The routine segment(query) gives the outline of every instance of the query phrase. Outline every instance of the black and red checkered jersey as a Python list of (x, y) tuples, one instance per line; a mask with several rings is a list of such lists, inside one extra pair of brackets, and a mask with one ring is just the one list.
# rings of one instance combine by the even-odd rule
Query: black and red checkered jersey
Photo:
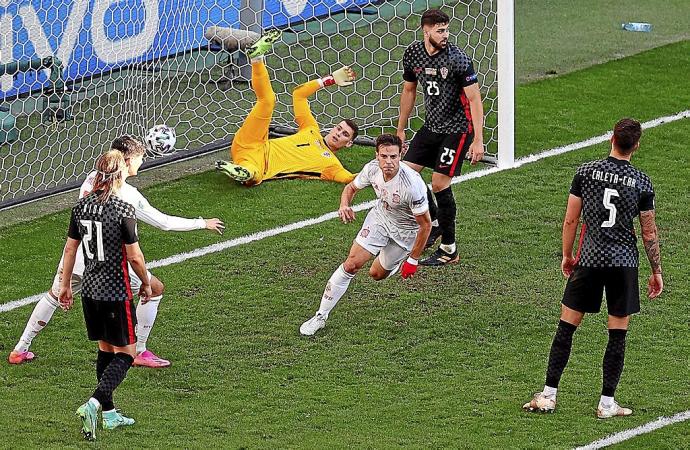
[(93, 300), (110, 301), (120, 301), (132, 299), (125, 244), (132, 244), (138, 241), (134, 207), (115, 196), (111, 196), (106, 203), (98, 202), (97, 192), (80, 199), (72, 210), (68, 236), (77, 240), (81, 240), (85, 259), (85, 268), (82, 284), (82, 294)]
[(467, 54), (455, 45), (449, 43), (446, 48), (432, 55), (428, 54), (423, 41), (417, 41), (408, 46), (403, 57), (403, 77), (405, 81), (412, 82), (417, 81), (424, 93), (425, 111), (425, 124), (427, 128), (436, 133), (465, 133), (471, 130), (472, 124), (469, 102), (464, 93), (464, 87), (477, 83), (477, 76), (474, 70), (472, 62)]
[(640, 212), (654, 209), (654, 191), (650, 178), (627, 161), (610, 157), (606, 159), (589, 162), (579, 166), (571, 186), (570, 193), (582, 199), (583, 205), (583, 223), (578, 251), (578, 264), (585, 267), (639, 267), (639, 257), (633, 219), (639, 216)]

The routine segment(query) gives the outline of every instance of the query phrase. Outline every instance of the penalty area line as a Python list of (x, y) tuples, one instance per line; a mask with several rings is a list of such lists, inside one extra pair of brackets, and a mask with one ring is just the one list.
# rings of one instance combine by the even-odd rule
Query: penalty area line
[(622, 442), (637, 436), (648, 433), (667, 426), (685, 421), (690, 419), (690, 410), (684, 412), (678, 413), (670, 417), (660, 417), (656, 420), (634, 428), (613, 434), (584, 446), (578, 447), (574, 450), (595, 450)]
[[(162, 267), (226, 250), (235, 247), (321, 223), (338, 217), (336, 210), (315, 218), (307, 219), (271, 229), (254, 233), (175, 255), (159, 260), (147, 262), (147, 268), (151, 269)], [(458, 183), (513, 169), (550, 157), (559, 155), (608, 141), (611, 136), (611, 132), (564, 146), (558, 147), (517, 159), (512, 166), (504, 167), (493, 167), (477, 170), (460, 176), (453, 179), (452, 184)], [(643, 129), (653, 128), (663, 124), (669, 123), (683, 119), (690, 118), (690, 110), (685, 110), (674, 115), (661, 117), (642, 124)], [(23, 306), (37, 302), (44, 294), (38, 294), (29, 297), (0, 304), (0, 312), (7, 312)], [(360, 211), (372, 208), (377, 201), (373, 200), (352, 206), (354, 211)]]

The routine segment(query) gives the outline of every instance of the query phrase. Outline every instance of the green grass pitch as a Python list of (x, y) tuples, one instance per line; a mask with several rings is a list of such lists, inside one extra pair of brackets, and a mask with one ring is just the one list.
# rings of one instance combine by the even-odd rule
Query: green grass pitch
[[(571, 361), (563, 377), (557, 413), (545, 417), (523, 413), (520, 405), (542, 386), (547, 355), (557, 321), (564, 280), (560, 274), (560, 228), (568, 190), (575, 168), (583, 161), (606, 156), (605, 143), (457, 185), (460, 265), (436, 270), (422, 269), (414, 280), (404, 282), (398, 278), (377, 283), (360, 273), (324, 328), (313, 340), (299, 337), (298, 326), (314, 312), (327, 279), (344, 257), (365, 213), (352, 226), (331, 221), (154, 271), (168, 286), (149, 347), (174, 362), (168, 370), (133, 369), (115, 396), (116, 405), (139, 421), (133, 428), (100, 433), (97, 447), (272, 448), (395, 448), (570, 448), (690, 408), (690, 392), (687, 388), (689, 343), (687, 323), (689, 224), (687, 220), (690, 122), (683, 120), (646, 131), (634, 163), (648, 173), (655, 183), (666, 292), (658, 301), (642, 300), (642, 313), (632, 319), (625, 368), (616, 398), (635, 409), (634, 417), (600, 422), (593, 417), (601, 385), (601, 360), (606, 343), (605, 314), (589, 316), (575, 336)], [(517, 142), (520, 156), (605, 133), (620, 116), (630, 115), (644, 121), (686, 109), (690, 99), (687, 83), (689, 42), (682, 42), (560, 77), (520, 86), (517, 93)], [(23, 366), (0, 365), (0, 447), (83, 447), (74, 410), (93, 390), (95, 347), (87, 341), (79, 306), (69, 313), (59, 312), (32, 346), (39, 359)], [(268, 182), (250, 190), (230, 183), (219, 173), (208, 172), (144, 190), (151, 203), (167, 212), (188, 216), (223, 217), (229, 228), (222, 238), (204, 232), (166, 233), (141, 225), (142, 246), (148, 261), (336, 210), (341, 186), (313, 181)], [(0, 299), (2, 303), (44, 291), (50, 284), (66, 234), (68, 213), (64, 211), (22, 225), (0, 228)], [(687, 421), (626, 442), (620, 448), (688, 448), (690, 441)], [(7, 355), (20, 335), (31, 306), (0, 314), (0, 354)], [(357, 148), (346, 152), (345, 164), (355, 170), (372, 157), (371, 149)], [(641, 280), (646, 280), (648, 265), (642, 257)], [(364, 190), (358, 201), (371, 199), (373, 194)], [(640, 75), (655, 67), (654, 78)]]

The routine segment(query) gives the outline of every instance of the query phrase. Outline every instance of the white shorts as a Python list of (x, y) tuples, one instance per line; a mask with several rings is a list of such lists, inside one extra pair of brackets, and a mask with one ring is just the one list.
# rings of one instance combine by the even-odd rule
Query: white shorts
[[(81, 244), (77, 249), (71, 282), (73, 294), (76, 294), (82, 290), (82, 278), (85, 269), (83, 251)], [(64, 251), (60, 261), (52, 284), (51, 291), (56, 297), (59, 293), (61, 280), (62, 278), (63, 269)], [(128, 264), (131, 288), (133, 293), (137, 293), (141, 285), (141, 281), (136, 274), (132, 267)], [(147, 274), (150, 280), (152, 276), (151, 272), (147, 270)]]
[(395, 233), (390, 232), (386, 226), (380, 222), (376, 216), (375, 212), (372, 208), (368, 214), (361, 229), (354, 241), (374, 256), (378, 256), (379, 262), (384, 269), (388, 271), (394, 270), (409, 254), (414, 244), (417, 234), (416, 230), (405, 230)]

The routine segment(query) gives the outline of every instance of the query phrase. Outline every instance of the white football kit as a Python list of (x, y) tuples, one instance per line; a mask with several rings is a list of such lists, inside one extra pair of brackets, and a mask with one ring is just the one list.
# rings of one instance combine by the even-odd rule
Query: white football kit
[[(134, 187), (125, 182), (117, 195), (124, 201), (134, 206), (136, 218), (152, 226), (165, 231), (187, 231), (207, 228), (204, 218), (190, 219), (167, 215), (153, 207), (141, 193)], [(85, 268), (82, 244), (77, 250), (72, 279), (72, 289), (75, 294), (81, 290), (81, 279)], [(96, 175), (95, 171), (90, 173), (80, 187), (79, 199), (89, 194), (93, 188)], [(63, 270), (64, 253), (63, 252), (52, 287), (52, 291), (56, 296), (59, 291), (60, 281)], [(137, 292), (142, 283), (130, 265), (129, 272), (132, 291)], [(152, 274), (147, 271), (149, 279)]]
[(428, 210), (428, 203), (425, 183), (418, 173), (405, 164), (401, 164), (398, 173), (390, 180), (386, 182), (377, 160), (373, 160), (364, 166), (353, 182), (354, 186), (358, 189), (362, 189), (368, 186), (372, 186), (378, 199), (375, 207), (369, 211), (362, 227), (355, 241), (372, 255), (379, 255), (379, 261), (385, 270), (393, 270), (408, 256), (413, 247), (419, 228), (415, 216), (425, 214)]

